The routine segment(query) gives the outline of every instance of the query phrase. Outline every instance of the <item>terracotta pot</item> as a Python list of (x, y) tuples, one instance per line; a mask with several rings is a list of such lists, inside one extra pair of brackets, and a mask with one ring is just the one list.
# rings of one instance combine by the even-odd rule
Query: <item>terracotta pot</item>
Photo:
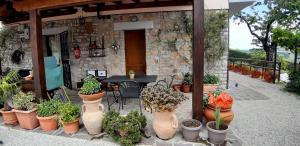
[(63, 124), (63, 128), (65, 133), (68, 134), (72, 134), (76, 133), (79, 129), (79, 119), (76, 120), (72, 122), (64, 123)]
[(101, 132), (102, 122), (104, 116), (104, 112), (105, 108), (104, 107), (100, 102), (101, 102), (100, 99), (99, 100), (93, 101), (83, 101), (84, 104), (82, 106), (82, 120), (89, 134), (95, 135), (100, 133)]
[[(232, 110), (230, 109), (232, 108), (225, 109), (221, 108), (220, 111), (221, 118), (222, 118), (224, 123), (228, 125), (229, 125), (232, 120), (233, 120), (234, 116), (234, 114)], [(204, 113), (204, 115), (208, 122), (209, 121), (215, 121), (215, 115), (214, 117), (215, 108), (211, 107), (213, 106), (207, 106), (209, 107), (205, 108)]]
[(174, 84), (173, 86), (172, 84), (173, 89), (178, 92), (181, 92), (181, 86), (183, 85), (179, 84)]
[(12, 125), (16, 125), (18, 124), (18, 120), (16, 116), (15, 112), (11, 111), (4, 111), (4, 109), (0, 109), (0, 113), (2, 114), (4, 122), (4, 124)]
[(213, 128), (215, 125), (215, 121), (211, 121), (206, 124), (206, 125), (208, 132), (208, 138), (209, 142), (210, 142), (216, 145), (224, 144), (227, 132), (228, 132), (228, 126), (224, 124), (220, 126), (224, 129), (217, 130), (214, 128)]
[(97, 93), (89, 95), (79, 94), (81, 93), (77, 94), (84, 100), (87, 101), (91, 101), (101, 99), (105, 94), (105, 92), (101, 92)]
[(182, 87), (182, 91), (185, 93), (189, 93), (191, 90), (191, 85), (185, 84), (183, 84)]
[(54, 116), (46, 117), (41, 117), (37, 116), (37, 120), (38, 119), (42, 130), (46, 132), (52, 131), (57, 129), (58, 127), (57, 121), (57, 117), (55, 114)]
[[(201, 127), (202, 127), (202, 125), (200, 121), (193, 119), (187, 119), (189, 120), (184, 120), (181, 125), (182, 126), (182, 130), (183, 136), (185, 140), (193, 142), (198, 140)], [(189, 122), (190, 122), (198, 124), (200, 126), (193, 126), (195, 127), (187, 125), (185, 125)]]
[(29, 111), (23, 111), (14, 109), (13, 111), (15, 112), (21, 128), (30, 130), (34, 129), (39, 126), (39, 122), (37, 118), (36, 118), (37, 116), (36, 111), (37, 109), (35, 108)]
[(203, 88), (203, 92), (206, 93), (212, 92), (213, 91), (217, 89), (218, 88), (218, 84), (204, 84)]
[(178, 127), (178, 121), (176, 115), (175, 116), (174, 112), (164, 111), (166, 112), (154, 112), (153, 115), (154, 116), (153, 123), (153, 128), (157, 136), (161, 139), (167, 140), (168, 139), (172, 138), (175, 134)]

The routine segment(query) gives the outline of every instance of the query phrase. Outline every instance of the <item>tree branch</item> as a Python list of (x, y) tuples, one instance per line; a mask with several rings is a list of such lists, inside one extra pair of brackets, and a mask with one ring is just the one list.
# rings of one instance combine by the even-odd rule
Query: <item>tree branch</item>
[(250, 31), (250, 33), (254, 36), (259, 40), (262, 42), (264, 41), (263, 38), (262, 38), (252, 30), (252, 29), (249, 22), (244, 18), (241, 16), (236, 16), (238, 17), (245, 22), (247, 26)]

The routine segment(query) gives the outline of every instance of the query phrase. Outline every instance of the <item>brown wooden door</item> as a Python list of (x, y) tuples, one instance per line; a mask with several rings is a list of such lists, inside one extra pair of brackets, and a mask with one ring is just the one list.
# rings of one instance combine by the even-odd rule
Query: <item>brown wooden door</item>
[(129, 70), (133, 70), (137, 75), (142, 74), (146, 75), (146, 54), (145, 35), (145, 30), (127, 30), (129, 31), (125, 31), (125, 51), (126, 71), (127, 76), (129, 71)]

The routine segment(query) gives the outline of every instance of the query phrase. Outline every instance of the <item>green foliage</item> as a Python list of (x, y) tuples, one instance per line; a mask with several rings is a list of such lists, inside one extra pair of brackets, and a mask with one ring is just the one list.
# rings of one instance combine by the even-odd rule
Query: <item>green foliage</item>
[(218, 76), (211, 74), (206, 74), (205, 76), (204, 74), (203, 83), (206, 84), (219, 84), (220, 82), (220, 80)]
[(156, 86), (152, 87), (150, 86), (143, 89), (140, 95), (140, 98), (142, 98), (144, 106), (147, 111), (151, 111), (153, 110), (158, 112), (167, 111), (174, 111), (180, 103), (187, 99), (187, 97), (185, 97), (183, 93), (179, 92), (177, 92), (171, 88), (165, 88), (161, 86)]
[(279, 28), (275, 28), (272, 32), (273, 32), (272, 38), (274, 42), (276, 42), (279, 46), (284, 47), (288, 48), (286, 49), (291, 49), (293, 51), (300, 46), (300, 33), (295, 33), (290, 30), (286, 29)]
[(289, 81), (286, 85), (285, 89), (290, 92), (300, 93), (300, 72), (295, 70), (293, 70), (289, 72)]
[(101, 83), (99, 83), (95, 77), (91, 76), (87, 76), (84, 80), (84, 82), (83, 86), (80, 90), (80, 92), (79, 90), (80, 94), (89, 95), (97, 93), (101, 91)]
[(216, 121), (216, 128), (215, 126), (216, 130), (219, 130), (221, 125), (223, 124), (223, 121), (220, 114), (220, 108), (216, 106), (216, 110), (215, 110), (214, 114)]
[(286, 28), (291, 29), (295, 29), (295, 30), (300, 28), (299, 25), (300, 27), (299, 15), (300, 17), (300, 1), (298, 0), (275, 0), (277, 4), (276, 6), (272, 11), (280, 17), (278, 18), (285, 18), (283, 19), (278, 19), (278, 24), (285, 27)]
[(208, 62), (212, 63), (217, 60), (224, 55), (224, 53), (227, 49), (227, 43), (222, 39), (222, 35), (221, 35), (223, 30), (228, 27), (228, 13), (229, 12), (220, 10), (221, 11), (205, 11), (204, 25), (205, 37), (204, 43), (205, 47), (205, 58)]
[(33, 92), (29, 92), (25, 93), (21, 91), (17, 93), (17, 94), (12, 97), (13, 101), (13, 107), (18, 110), (28, 111), (33, 109), (36, 105), (36, 103), (34, 103), (35, 97), (34, 98), (34, 94)]
[(103, 128), (105, 132), (111, 136), (114, 140), (118, 142), (123, 146), (132, 146), (136, 143), (140, 142), (142, 138), (143, 134), (143, 129), (145, 128), (146, 124), (146, 119), (144, 115), (136, 111), (132, 111), (127, 114), (127, 116), (122, 116), (117, 112), (113, 110), (107, 112), (103, 120)]
[(184, 74), (183, 75), (183, 79), (182, 84), (191, 85), (193, 84), (192, 75), (192, 74), (188, 72)]
[(247, 59), (251, 57), (250, 56), (248, 53), (238, 50), (231, 50), (230, 48), (229, 53), (229, 57), (234, 58), (243, 58)]
[[(18, 83), (20, 78), (16, 70), (8, 73), (7, 75), (0, 77), (0, 100), (4, 102), (8, 102), (6, 101), (13, 96), (17, 91), (19, 86)], [(9, 107), (5, 107), (4, 106), (5, 110), (9, 110), (11, 108)], [(4, 104), (7, 105), (9, 104)]]
[(250, 52), (250, 55), (251, 59), (260, 61), (261, 60), (265, 60), (266, 56), (266, 53), (262, 50), (256, 50), (252, 52)]
[(37, 105), (37, 115), (40, 117), (49, 117), (55, 115), (59, 113), (59, 109), (61, 105), (62, 106), (63, 103), (62, 102), (60, 99), (49, 99), (51, 100), (41, 102), (41, 103)]
[(284, 70), (288, 70), (289, 66), (290, 63), (289, 63), (287, 59), (286, 59), (281, 55), (278, 56), (278, 61), (282, 62), (281, 63), (281, 69)]
[(80, 117), (80, 109), (79, 105), (76, 105), (69, 102), (62, 104), (59, 109), (59, 117), (61, 122), (63, 123), (67, 123), (72, 122), (76, 120)]

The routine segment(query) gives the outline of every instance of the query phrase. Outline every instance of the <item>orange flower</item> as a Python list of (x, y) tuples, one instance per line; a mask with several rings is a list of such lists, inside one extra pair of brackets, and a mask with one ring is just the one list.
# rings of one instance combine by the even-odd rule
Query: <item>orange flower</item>
[(221, 108), (231, 108), (231, 107), (233, 103), (233, 98), (226, 92), (222, 92), (221, 94), (216, 97), (215, 97), (213, 93), (208, 93), (209, 99), (209, 104), (213, 106), (217, 106)]

